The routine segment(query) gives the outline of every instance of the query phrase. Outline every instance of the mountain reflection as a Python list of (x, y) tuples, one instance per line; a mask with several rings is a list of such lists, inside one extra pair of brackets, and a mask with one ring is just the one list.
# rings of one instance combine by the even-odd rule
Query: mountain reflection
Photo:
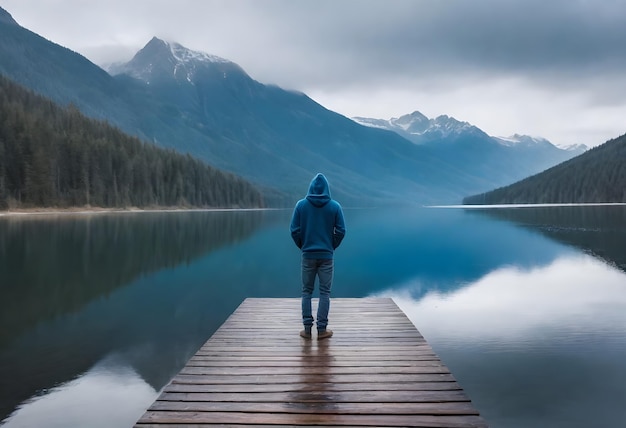
[[(126, 360), (156, 360), (180, 358), (181, 349), (176, 347), (177, 340), (185, 343), (186, 338), (175, 334), (167, 319), (175, 319), (176, 314), (168, 314), (174, 292), (160, 294), (155, 288), (161, 284), (149, 279), (151, 272), (163, 272), (245, 239), (254, 233), (268, 218), (262, 211), (237, 212), (116, 213), (110, 214), (8, 218), (0, 220), (0, 357), (0, 378), (4, 384), (0, 391), (0, 421), (20, 402), (38, 392), (67, 381), (87, 370), (113, 350), (124, 349)], [(155, 350), (137, 340), (140, 331), (171, 342), (153, 359), (146, 358)], [(160, 388), (171, 375), (170, 371), (159, 370), (158, 363), (145, 369), (153, 387)], [(165, 274), (160, 276), (163, 286), (174, 287), (179, 285)], [(135, 284), (135, 289), (120, 294), (128, 284)], [(170, 315), (164, 321), (163, 314)], [(185, 348), (183, 354), (191, 352)]]
[(560, 207), (540, 207), (468, 210), (483, 215), (512, 222), (523, 227), (538, 231), (544, 235), (559, 242), (578, 248), (626, 272), (626, 229), (624, 225), (626, 221), (626, 206), (562, 206)]
[(242, 212), (122, 213), (79, 216), (58, 216), (42, 218), (8, 218), (0, 221), (0, 326), (0, 347), (25, 329), (41, 321), (75, 311), (94, 298), (105, 295), (144, 274), (190, 261), (206, 253), (249, 236), (258, 228), (262, 219), (262, 212)]

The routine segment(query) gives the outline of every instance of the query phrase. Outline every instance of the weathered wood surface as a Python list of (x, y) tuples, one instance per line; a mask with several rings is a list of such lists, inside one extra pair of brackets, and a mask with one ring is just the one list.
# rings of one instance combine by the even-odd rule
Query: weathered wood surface
[(250, 299), (245, 300), (166, 387), (158, 398), (137, 423), (136, 427), (243, 426), (346, 426), (483, 427), (487, 426), (447, 368), (404, 314), (391, 299), (372, 298), (356, 299), (332, 299), (329, 326), (335, 333), (332, 338), (319, 341), (300, 338), (301, 320), (299, 299)]

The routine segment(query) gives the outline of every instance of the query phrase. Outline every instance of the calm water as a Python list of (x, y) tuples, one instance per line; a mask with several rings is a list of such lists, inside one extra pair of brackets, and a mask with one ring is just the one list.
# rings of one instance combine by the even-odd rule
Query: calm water
[[(337, 254), (333, 297), (391, 296), (409, 316), (457, 378), (492, 427), (626, 427), (626, 207), (563, 207), (502, 210), (417, 209), (401, 211), (345, 210), (348, 233)], [(244, 212), (138, 213), (0, 218), (0, 419), (3, 427), (130, 427), (157, 396), (159, 391), (246, 297), (299, 297), (299, 253), (288, 234), (289, 211)], [(294, 325), (294, 341), (301, 326)]]

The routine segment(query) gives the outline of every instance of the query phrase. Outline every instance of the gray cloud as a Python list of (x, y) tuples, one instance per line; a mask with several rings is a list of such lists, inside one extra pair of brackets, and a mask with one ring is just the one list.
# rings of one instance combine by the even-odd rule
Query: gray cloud
[[(518, 119), (521, 99), (528, 109), (544, 109), (543, 116), (563, 114), (549, 104), (559, 94), (572, 102), (559, 104), (559, 109), (577, 107), (570, 113), (583, 116), (588, 109), (600, 108), (612, 118), (626, 112), (626, 75), (626, 0), (341, 0), (319, 0), (315, 1), (273, 0), (204, 1), (194, 0), (146, 0), (95, 2), (76, 0), (0, 0), (0, 5), (8, 10), (20, 24), (54, 41), (84, 54), (97, 63), (128, 58), (153, 36), (174, 40), (191, 48), (222, 56), (238, 63), (257, 80), (318, 95), (332, 107), (343, 106), (345, 114), (367, 115), (368, 104), (377, 103), (374, 94), (385, 94), (376, 107), (388, 105), (389, 116), (414, 100), (414, 109), (431, 107), (437, 114), (457, 112), (471, 115), (460, 120), (489, 120), (490, 115), (474, 113), (491, 111), (497, 119), (490, 124), (476, 123), (483, 128), (505, 129), (528, 124)], [(579, 134), (600, 135), (602, 130), (580, 130)], [(620, 123), (604, 131), (608, 135), (619, 131)], [(509, 116), (504, 115), (507, 104), (510, 110)], [(571, 127), (560, 134), (572, 133)]]
[(365, 78), (428, 73), (455, 75), (459, 71), (478, 74), (502, 73), (576, 76), (622, 69), (626, 64), (626, 2), (618, 0), (393, 0), (389, 1), (345, 0), (320, 0), (313, 2), (282, 0), (197, 1), (191, 0), (111, 1), (98, 3), (75, 0), (40, 1), (42, 8), (33, 5), (38, 1), (5, 0), (8, 10), (16, 9), (26, 16), (42, 12), (34, 22), (49, 34), (66, 34), (67, 41), (94, 51), (99, 45), (134, 44), (137, 49), (154, 35), (188, 44), (248, 63), (254, 68), (269, 69), (279, 77), (282, 69), (287, 80), (294, 70), (314, 82), (319, 70), (327, 69), (333, 72), (316, 78), (326, 83), (353, 77), (356, 71)]
[[(287, 47), (290, 54), (285, 60), (287, 68), (296, 57), (304, 67), (335, 69), (331, 76), (322, 76), (325, 82), (335, 79), (344, 80), (357, 70), (360, 76), (376, 80), (376, 76), (387, 77), (418, 75), (457, 75), (463, 73), (490, 75), (504, 73), (529, 75), (548, 79), (556, 75), (559, 80), (566, 76), (576, 78), (623, 69), (626, 64), (625, 46), (626, 40), (625, 4), (620, 2), (530, 1), (482, 0), (460, 1), (362, 2), (342, 2), (340, 7), (311, 7), (305, 11), (308, 21), (298, 22), (290, 28), (282, 28), (272, 42), (278, 44), (277, 38), (286, 35), (295, 43)], [(268, 19), (284, 19), (279, 14)]]

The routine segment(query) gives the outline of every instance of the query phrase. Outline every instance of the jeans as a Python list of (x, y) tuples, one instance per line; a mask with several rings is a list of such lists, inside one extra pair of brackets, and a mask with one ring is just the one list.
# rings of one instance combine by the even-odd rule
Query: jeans
[(319, 301), (317, 313), (317, 329), (320, 331), (325, 331), (328, 323), (328, 316), (330, 304), (330, 295), (333, 277), (334, 263), (333, 259), (310, 259), (302, 258), (302, 313), (303, 323), (305, 327), (312, 327), (314, 320), (312, 313), (311, 302), (316, 276), (319, 278)]

